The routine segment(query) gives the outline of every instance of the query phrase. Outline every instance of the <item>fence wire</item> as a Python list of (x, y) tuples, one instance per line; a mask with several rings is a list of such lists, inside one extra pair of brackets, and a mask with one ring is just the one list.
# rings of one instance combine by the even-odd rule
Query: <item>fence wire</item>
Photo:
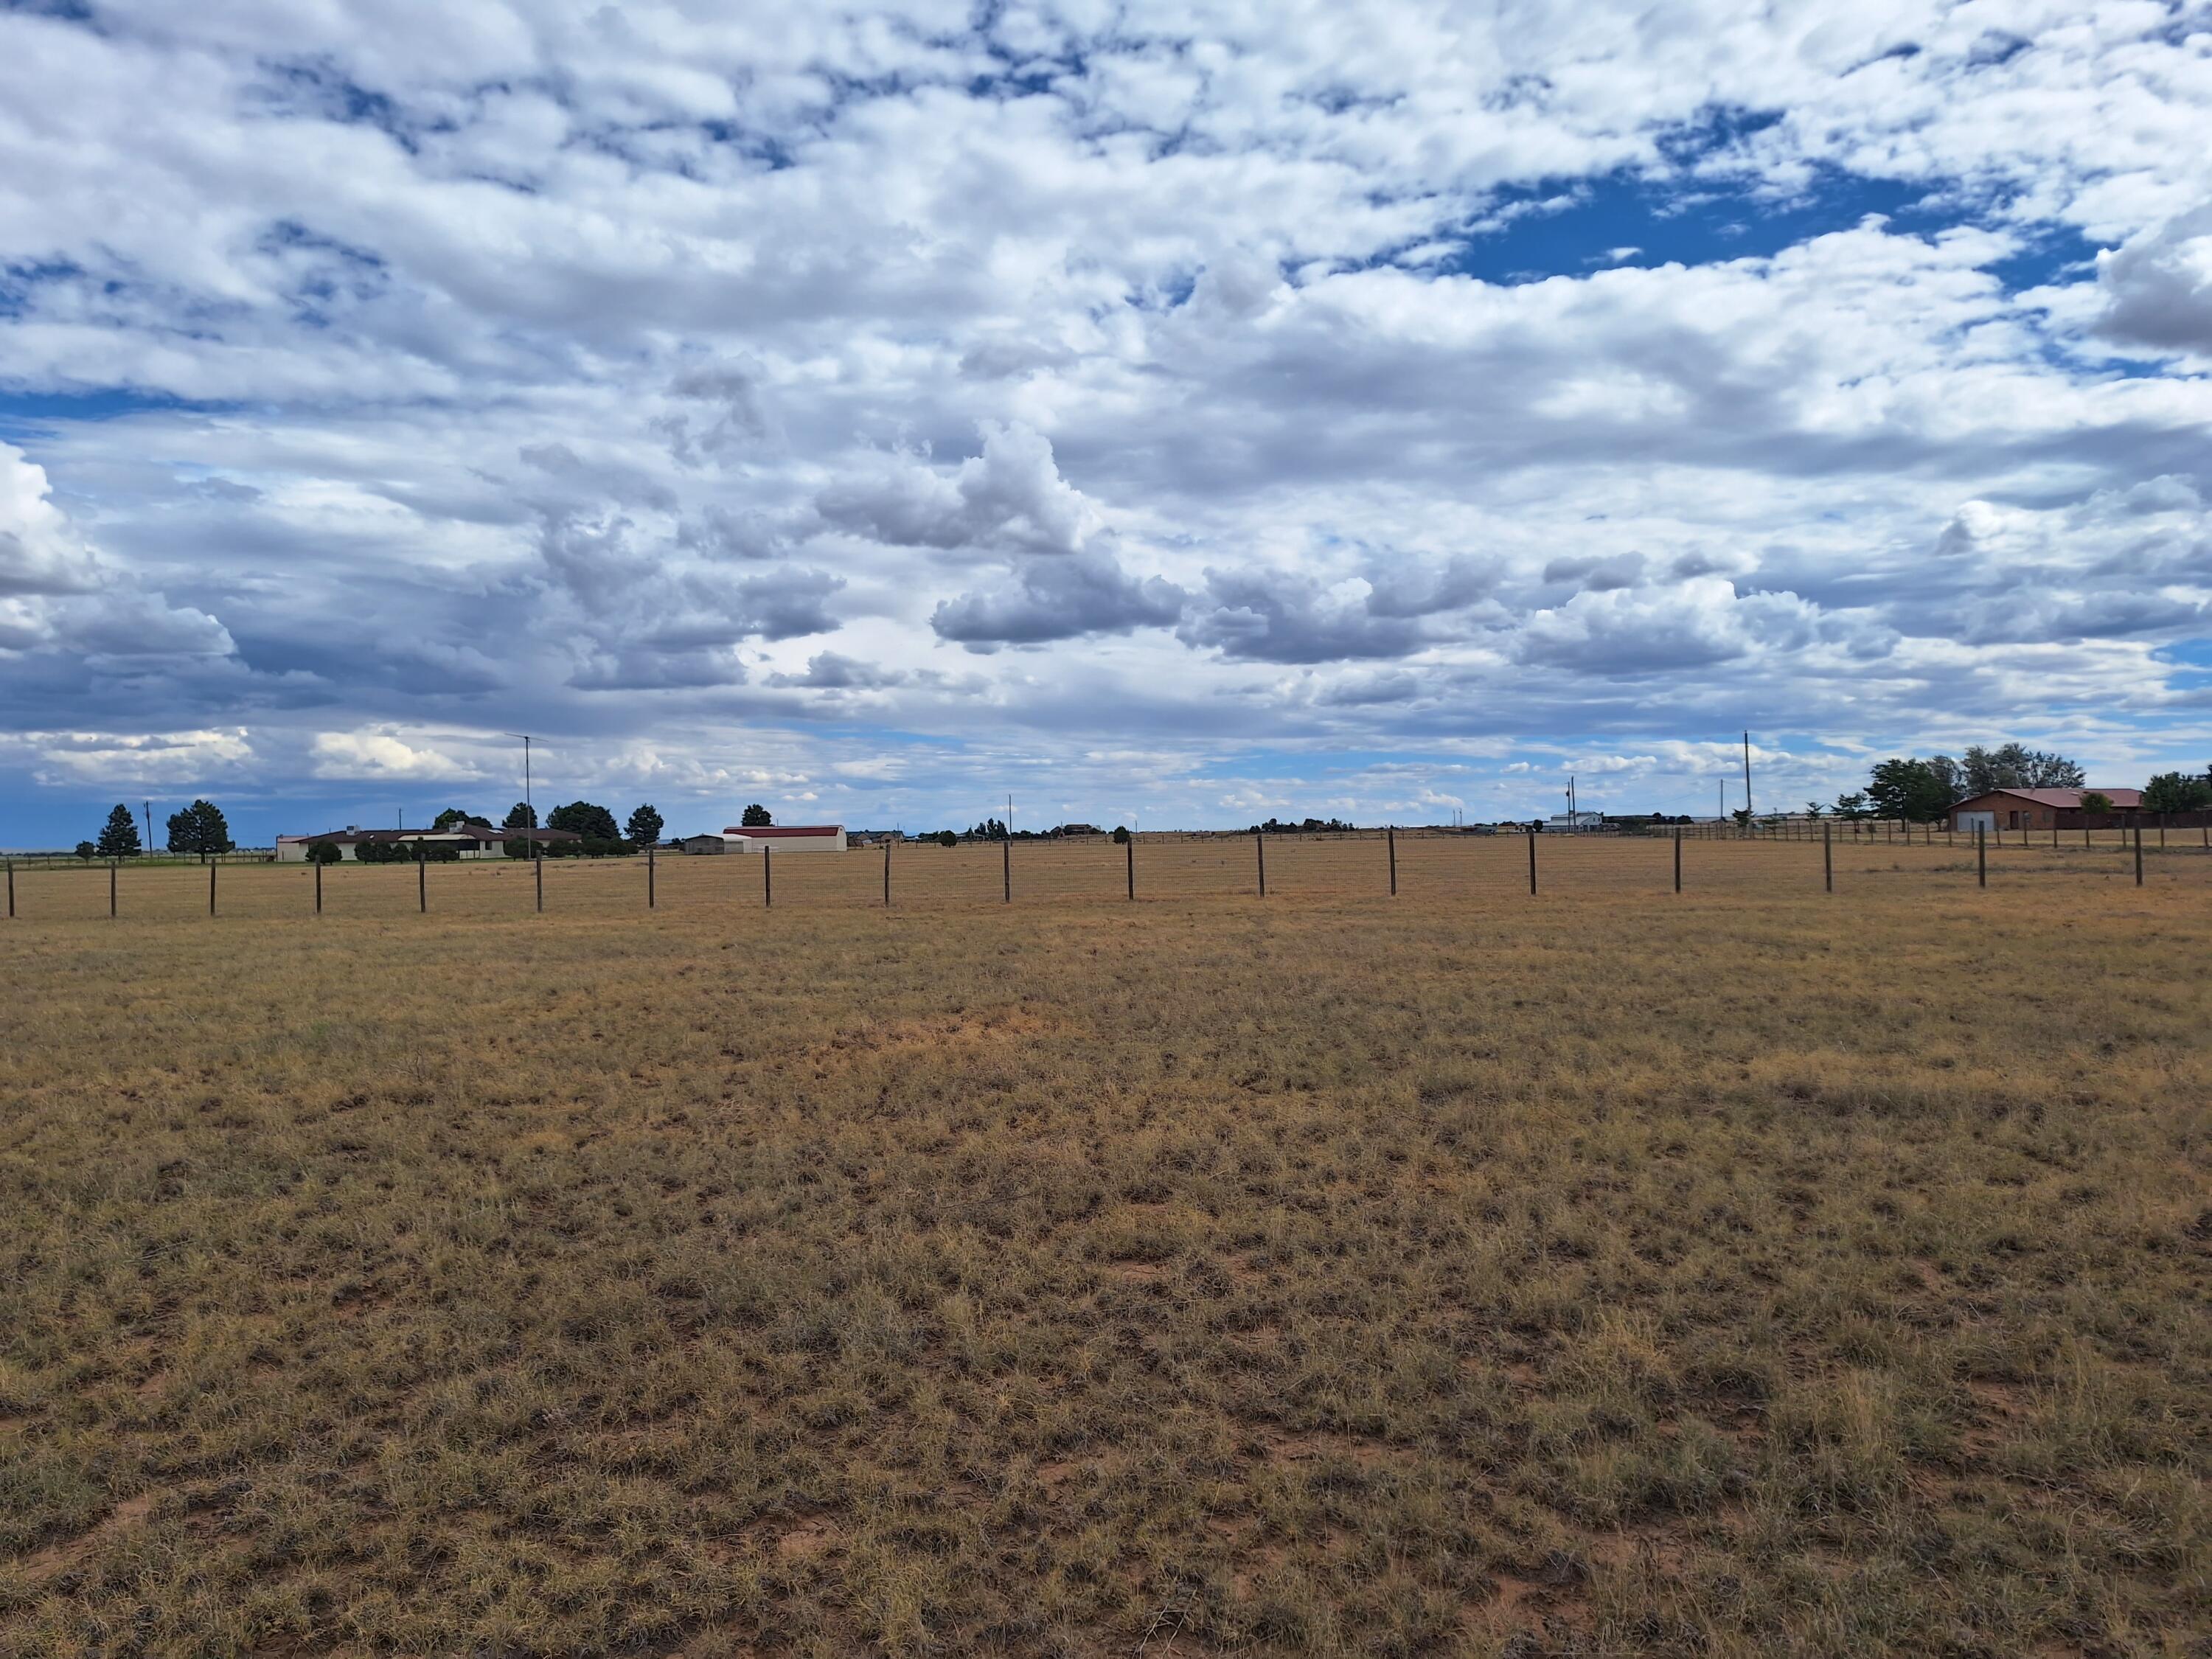
[[(1140, 837), (1133, 848), (1105, 842), (896, 845), (889, 855), (889, 902), (915, 910), (1110, 903), (1137, 902), (1253, 897), (1290, 902), (1389, 897), (1394, 852), (1397, 897), (1407, 902), (1502, 904), (1529, 897), (1530, 836), (1407, 833), (1396, 836)], [(885, 855), (879, 847), (839, 853), (574, 860), (328, 866), (320, 872), (321, 915), (396, 922), (419, 914), (489, 920), (534, 914), (549, 913), (611, 915), (654, 908), (680, 915), (763, 908), (813, 909), (880, 906), (885, 902)], [(1839, 902), (1857, 890), (1911, 883), (1931, 892), (1978, 884), (1978, 853), (1972, 841), (1937, 839), (1684, 839), (1680, 847), (1686, 895), (1824, 890), (1828, 859)], [(105, 919), (136, 921), (183, 921), (210, 915), (210, 872), (196, 867), (94, 865), (14, 870), (14, 916), (18, 921)], [(1537, 893), (1621, 897), (1673, 893), (1677, 844), (1671, 836), (1534, 836)], [(1989, 884), (2072, 878), (2134, 882), (2135, 842), (2110, 831), (2039, 839), (2015, 836), (1985, 847)], [(313, 866), (228, 863), (213, 870), (213, 915), (244, 918), (313, 917), (318, 876)], [(2212, 886), (2212, 854), (2194, 830), (2143, 838), (2145, 885)]]

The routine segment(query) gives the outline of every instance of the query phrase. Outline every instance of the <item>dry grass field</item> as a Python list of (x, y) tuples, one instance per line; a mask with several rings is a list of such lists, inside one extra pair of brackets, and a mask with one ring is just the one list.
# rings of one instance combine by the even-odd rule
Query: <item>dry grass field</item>
[(779, 860), (769, 910), (751, 860), (665, 861), (652, 914), (635, 865), (553, 868), (541, 917), (517, 868), (434, 868), (423, 917), (411, 869), (332, 872), (318, 920), (304, 869), (226, 870), (216, 921), (196, 872), (125, 872), (117, 923), (101, 871), (25, 875), (0, 968), (0, 1654), (1975, 1655), (2201, 1656), (2212, 1650), (2212, 860), (2177, 849), (2136, 889), (2118, 853), (2008, 849), (1981, 891), (1965, 849), (1851, 848), (1824, 896), (1817, 848), (1694, 846), (1676, 898), (1663, 842), (1543, 847), (1545, 893), (1528, 897), (1522, 844), (1401, 841), (1401, 896), (1386, 898), (1379, 843), (1271, 845), (1268, 901), (1253, 898), (1249, 842), (1140, 848), (1139, 904), (1123, 903), (1119, 849), (1018, 849), (1014, 905), (989, 850), (902, 854), (890, 911), (872, 857)]

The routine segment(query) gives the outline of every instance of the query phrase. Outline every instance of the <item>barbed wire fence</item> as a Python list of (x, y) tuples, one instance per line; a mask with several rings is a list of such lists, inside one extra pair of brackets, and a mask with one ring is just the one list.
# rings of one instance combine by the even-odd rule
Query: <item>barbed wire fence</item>
[(314, 917), (395, 919), (410, 915), (483, 918), (543, 914), (690, 913), (763, 908), (928, 908), (1243, 898), (1273, 902), (1364, 898), (1501, 903), (1547, 896), (1735, 895), (1748, 896), (1798, 890), (1846, 896), (1910, 878), (1959, 887), (2076, 876), (2124, 882), (2212, 885), (2212, 836), (2144, 824), (2040, 836), (1892, 825), (1881, 835), (1834, 823), (1756, 827), (1744, 835), (1699, 835), (1699, 826), (1656, 826), (1642, 833), (1473, 833), (1431, 829), (1243, 833), (1151, 832), (1118, 842), (1109, 836), (856, 844), (845, 850), (688, 855), (659, 849), (621, 858), (306, 864), (228, 858), (193, 863), (6, 861), (8, 921)]

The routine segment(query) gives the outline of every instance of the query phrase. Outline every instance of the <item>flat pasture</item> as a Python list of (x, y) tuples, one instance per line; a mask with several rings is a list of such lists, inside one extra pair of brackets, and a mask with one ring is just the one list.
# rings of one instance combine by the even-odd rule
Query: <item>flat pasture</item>
[(1524, 841), (1401, 836), (1395, 901), (1381, 842), (1270, 841), (1264, 902), (1249, 838), (1139, 844), (1134, 904), (1120, 848), (1015, 846), (1011, 905), (996, 848), (899, 848), (885, 909), (879, 854), (777, 858), (771, 909), (754, 858), (660, 860), (651, 912), (641, 863), (549, 864), (541, 915), (526, 866), (443, 866), (374, 868), (327, 871), (320, 918), (304, 867), (223, 866), (210, 920), (204, 871), (122, 870), (112, 921), (104, 869), (18, 872), (18, 917), (0, 937), (0, 1654), (997, 1655), (2202, 1655), (2212, 1625), (2212, 857), (2076, 848), (1993, 849), (1984, 890), (1969, 848), (1838, 844), (1830, 896), (1816, 844), (1689, 843), (1678, 897), (1668, 842), (1539, 840), (1540, 895), (1528, 896)]

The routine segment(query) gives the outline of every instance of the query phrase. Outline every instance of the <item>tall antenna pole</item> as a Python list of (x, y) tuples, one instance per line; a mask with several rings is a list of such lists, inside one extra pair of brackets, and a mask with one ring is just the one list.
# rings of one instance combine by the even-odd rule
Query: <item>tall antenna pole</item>
[[(525, 746), (526, 817), (530, 821), (526, 827), (533, 832), (536, 828), (534, 808), (532, 799), (532, 775), (531, 761), (532, 738), (528, 734), (509, 732), (505, 734), (522, 741)], [(534, 854), (537, 841), (533, 833), (530, 838)]]
[(155, 851), (150, 815), (150, 799), (143, 802), (146, 828), (145, 852), (150, 857)]
[(1746, 812), (1750, 812), (1753, 804), (1751, 781), (1751, 763), (1747, 728), (1743, 734), (1744, 776), (1746, 796)]

